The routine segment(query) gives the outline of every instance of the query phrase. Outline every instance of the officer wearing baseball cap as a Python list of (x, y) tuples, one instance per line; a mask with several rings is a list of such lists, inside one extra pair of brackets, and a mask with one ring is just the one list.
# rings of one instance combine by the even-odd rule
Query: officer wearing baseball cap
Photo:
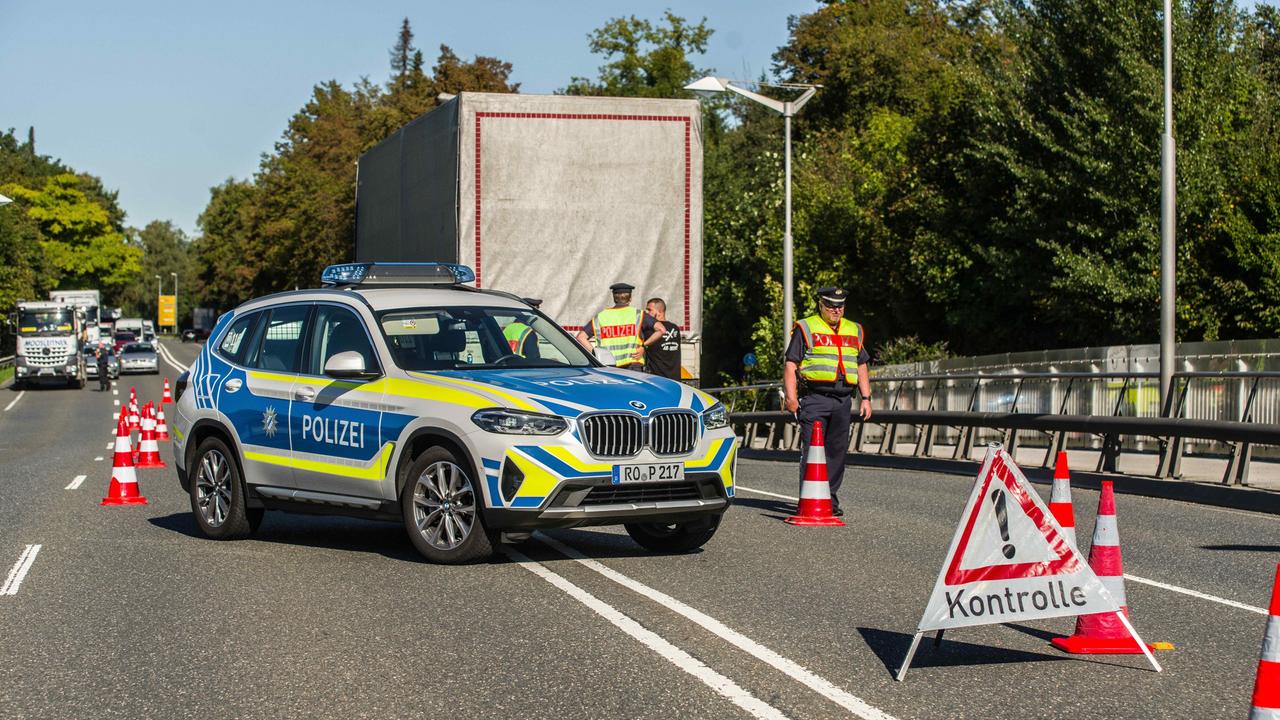
[(850, 434), (852, 393), (856, 386), (861, 395), (859, 415), (864, 422), (872, 415), (868, 367), (869, 355), (865, 348), (865, 336), (861, 325), (844, 317), (848, 291), (837, 287), (824, 287), (817, 290), (818, 312), (795, 323), (785, 357), (784, 370), (784, 409), (795, 414), (801, 426), (801, 455), (800, 480), (802, 484), (804, 473), (803, 459), (807, 456), (814, 423), (821, 422), (824, 430), (827, 471), (835, 516), (843, 515), (838, 495), (842, 482)]
[(634, 286), (624, 282), (617, 282), (610, 286), (614, 306), (602, 310), (587, 322), (577, 334), (578, 341), (591, 352), (593, 340), (596, 345), (609, 351), (614, 357), (616, 366), (640, 370), (643, 360), (643, 340), (641, 336), (642, 312), (638, 309), (630, 307)]

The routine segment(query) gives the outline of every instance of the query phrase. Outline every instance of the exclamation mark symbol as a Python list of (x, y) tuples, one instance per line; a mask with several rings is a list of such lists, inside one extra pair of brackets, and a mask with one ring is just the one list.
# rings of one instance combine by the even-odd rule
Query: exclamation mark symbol
[(1016, 553), (1016, 549), (1014, 545), (1009, 543), (1010, 537), (1008, 527), (1008, 519), (1007, 515), (1005, 495), (1003, 491), (999, 489), (994, 489), (990, 497), (994, 505), (1001, 536), (1005, 543), (1002, 548), (1002, 552), (1007, 559), (1012, 559)]

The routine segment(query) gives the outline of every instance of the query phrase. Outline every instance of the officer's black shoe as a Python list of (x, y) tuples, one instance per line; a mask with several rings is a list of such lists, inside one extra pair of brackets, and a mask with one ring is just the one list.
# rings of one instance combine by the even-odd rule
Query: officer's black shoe
[(832, 511), (833, 516), (841, 517), (845, 514), (843, 509), (838, 506), (835, 506)]

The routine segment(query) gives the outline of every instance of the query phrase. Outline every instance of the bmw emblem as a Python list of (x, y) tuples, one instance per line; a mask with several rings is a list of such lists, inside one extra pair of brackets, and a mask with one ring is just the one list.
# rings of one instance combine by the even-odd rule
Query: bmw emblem
[(647, 407), (645, 403), (635, 400), (633, 400), (628, 403), (631, 407), (637, 410), (645, 410)]

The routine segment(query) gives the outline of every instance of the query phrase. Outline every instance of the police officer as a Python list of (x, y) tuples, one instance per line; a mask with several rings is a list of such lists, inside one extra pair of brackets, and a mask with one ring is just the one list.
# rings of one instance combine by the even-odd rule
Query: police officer
[(97, 366), (97, 370), (100, 391), (105, 391), (110, 389), (111, 381), (109, 375), (109, 355), (110, 351), (104, 346), (100, 344), (95, 353), (95, 361)]
[[(503, 328), (504, 338), (508, 343), (511, 352), (516, 356), (528, 358), (538, 358), (537, 335), (529, 325), (519, 320), (514, 320)], [(521, 298), (525, 303), (537, 311), (543, 300), (534, 298)]]
[(591, 352), (593, 339), (597, 346), (610, 351), (615, 359), (615, 366), (639, 370), (643, 359), (643, 347), (641, 335), (642, 313), (639, 309), (630, 307), (634, 286), (620, 281), (610, 286), (614, 306), (601, 311), (584, 325), (577, 335), (578, 341)]
[(859, 415), (864, 422), (871, 417), (871, 396), (868, 371), (869, 355), (864, 347), (865, 339), (861, 325), (844, 318), (847, 291), (842, 288), (825, 287), (818, 289), (818, 313), (796, 322), (785, 356), (784, 371), (784, 407), (787, 412), (795, 413), (800, 424), (802, 441), (800, 479), (804, 477), (804, 460), (807, 456), (814, 422), (821, 421), (824, 430), (826, 462), (834, 515), (843, 515), (838, 496), (842, 482), (851, 424), (851, 396), (855, 385), (861, 394)]

